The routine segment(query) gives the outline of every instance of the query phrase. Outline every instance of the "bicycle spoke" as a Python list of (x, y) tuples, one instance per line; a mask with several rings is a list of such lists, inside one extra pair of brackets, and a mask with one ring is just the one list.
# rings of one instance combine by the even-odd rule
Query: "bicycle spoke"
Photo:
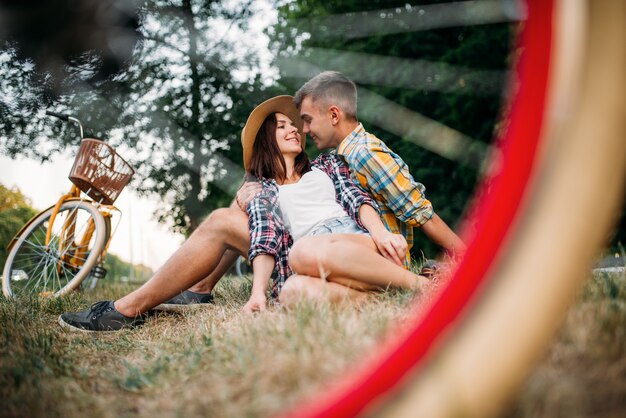
[[(22, 254), (22, 257), (14, 263), (13, 271), (18, 270), (31, 272), (28, 275), (27, 281), (20, 290), (20, 293), (23, 293), (30, 288), (32, 291), (36, 291), (40, 287), (43, 281), (44, 286), (47, 286), (48, 280), (48, 270), (50, 263), (50, 255), (46, 251), (42, 249), (43, 245), (38, 245), (30, 241), (31, 238), (37, 240), (37, 233), (34, 233), (25, 240), (26, 247), (31, 249), (33, 251)], [(34, 257), (38, 260), (34, 268), (32, 261)]]
[(26, 244), (36, 250), (37, 250), (35, 254), (42, 256), (46, 254), (46, 251), (41, 246), (34, 244), (29, 241), (25, 241), (25, 245)]
[(32, 281), (30, 281), (26, 283), (21, 293), (27, 293), (25, 292), (29, 287), (29, 283), (31, 284), (30, 288), (34, 291), (35, 289), (39, 287), (39, 283), (41, 283), (41, 279), (45, 277), (48, 264), (48, 258), (44, 256), (44, 265), (42, 269), (40, 274), (39, 274), (36, 282)]
[[(57, 261), (52, 272), (52, 286), (51, 291), (55, 293), (62, 288), (61, 284), (61, 280), (58, 267), (58, 261)], [(58, 286), (54, 287), (54, 283), (55, 277), (58, 284)], [(61, 263), (61, 269), (63, 269), (63, 263)]]
[(45, 268), (45, 262), (46, 258), (45, 254), (36, 254), (37, 262), (34, 268), (29, 267), (33, 264), (31, 261), (34, 257), (21, 257), (19, 261), (15, 263), (10, 274), (14, 274), (14, 272), (19, 270), (31, 272), (28, 275), (27, 281), (24, 285), (25, 288), (27, 288), (29, 283), (32, 283), (33, 278), (37, 277), (39, 269), (43, 272)]
[[(67, 241), (71, 244), (65, 248), (63, 254), (62, 252), (61, 257), (64, 257), (71, 247), (72, 248), (77, 248), (81, 247), (77, 245), (73, 245), (74, 243), (76, 234), (72, 234), (71, 237), (68, 237)], [(87, 250), (89, 247), (91, 241), (87, 243)], [(87, 229), (86, 228), (86, 225), (85, 228), (82, 228), (79, 232), (83, 233), (82, 229)]]

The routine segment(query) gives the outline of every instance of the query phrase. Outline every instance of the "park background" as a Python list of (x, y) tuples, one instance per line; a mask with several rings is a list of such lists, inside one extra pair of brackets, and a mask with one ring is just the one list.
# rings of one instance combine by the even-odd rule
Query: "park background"
[[(340, 69), (359, 85), (360, 120), (406, 160), (415, 178), (424, 183), (439, 215), (455, 227), (473, 199), (476, 183), (491, 167), (484, 164), (506, 115), (505, 100), (517, 87), (508, 72), (520, 53), (513, 40), (524, 20), (524, 10), (517, 1), (500, 0), (457, 3), (436, 1), (206, 1), (202, 0), (110, 2), (84, 0), (79, 2), (40, 1), (38, 10), (29, 2), (1, 2), (0, 39), (15, 39), (0, 48), (0, 184), (0, 238), (6, 241), (35, 208), (44, 209), (69, 185), (65, 178), (77, 146), (75, 128), (44, 116), (45, 109), (72, 113), (84, 122), (89, 136), (108, 138), (139, 171), (117, 204), (144, 231), (118, 231), (116, 252), (125, 262), (140, 260), (141, 249), (129, 249), (130, 234), (137, 242), (142, 234), (155, 246), (175, 248), (212, 209), (228, 204), (242, 177), (239, 134), (249, 112), (260, 101), (277, 94), (293, 93), (307, 78), (324, 69)], [(301, 397), (329, 388), (328, 382), (361, 361), (363, 353), (372, 352), (389, 326), (406, 319), (411, 294), (390, 292), (359, 310), (305, 305), (293, 313), (273, 311), (251, 320), (238, 314), (250, 291), (249, 280), (221, 281), (213, 309), (198, 313), (151, 318), (146, 326), (109, 337), (93, 338), (62, 332), (54, 321), (61, 312), (82, 309), (98, 299), (116, 299), (134, 287), (117, 283), (53, 300), (18, 303), (0, 298), (0, 398), (4, 399), (0, 416), (152, 416), (267, 416), (299, 403)], [(589, 279), (542, 362), (504, 417), (615, 417), (624, 415), (626, 286), (623, 274), (597, 273)], [(623, 212), (621, 223), (607, 239), (607, 254), (619, 253), (626, 231)], [(416, 255), (436, 256), (437, 250), (421, 238), (415, 245)], [(164, 229), (146, 222), (154, 210)], [(154, 270), (166, 255), (157, 255), (154, 261), (142, 260)], [(68, 11), (59, 4), (82, 6)], [(27, 180), (23, 187), (14, 176)], [(159, 228), (164, 235), (150, 235)]]
[[(341, 2), (189, 1), (152, 1), (135, 3), (139, 8), (87, 7), (68, 15), (62, 8), (41, 9), (57, 15), (60, 23), (50, 34), (32, 29), (50, 17), (36, 14), (25, 18), (29, 6), (14, 7), (14, 17), (26, 19), (30, 32), (20, 32), (0, 51), (0, 92), (0, 183), (10, 191), (25, 194), (23, 205), (44, 209), (70, 184), (64, 180), (77, 147), (77, 128), (44, 115), (45, 109), (72, 114), (84, 122), (87, 137), (107, 138), (137, 169), (137, 174), (118, 206), (126, 212), (111, 250), (124, 261), (148, 266), (142, 277), (160, 266), (211, 210), (229, 204), (242, 178), (240, 132), (250, 111), (258, 103), (276, 94), (293, 94), (305, 80), (325, 69), (341, 70), (359, 86), (359, 117), (367, 129), (381, 138), (407, 162), (415, 179), (424, 184), (439, 216), (456, 227), (472, 199), (476, 183), (486, 171), (491, 143), (501, 125), (503, 100), (515, 87), (507, 72), (519, 51), (512, 41), (524, 10), (514, 1), (483, 1), (460, 20), (444, 1), (423, 1), (416, 5), (401, 1)], [(76, 22), (97, 22), (96, 13), (108, 17), (110, 27), (100, 23), (103, 39), (92, 51), (76, 51), (76, 46), (62, 43), (77, 35)], [(0, 213), (0, 244), (2, 248), (31, 212), (5, 202)], [(437, 249), (419, 233), (412, 253), (418, 258), (435, 258)], [(626, 235), (624, 215), (613, 236), (607, 238), (608, 253), (615, 254)], [(46, 38), (60, 48), (57, 55), (33, 44)], [(309, 156), (319, 153), (309, 140)]]

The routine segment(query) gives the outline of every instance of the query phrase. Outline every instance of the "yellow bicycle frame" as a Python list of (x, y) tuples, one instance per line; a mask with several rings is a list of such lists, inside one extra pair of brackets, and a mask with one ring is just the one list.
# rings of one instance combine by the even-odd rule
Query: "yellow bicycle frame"
[[(64, 263), (73, 267), (80, 267), (88, 249), (88, 245), (95, 229), (95, 223), (93, 219), (89, 219), (86, 231), (82, 236), (79, 243), (72, 242), (75, 231), (75, 214), (71, 214), (63, 224), (60, 236), (59, 251), (62, 255), (65, 249), (72, 246), (76, 248), (73, 254), (69, 252), (61, 257), (58, 267), (59, 272)], [(73, 184), (69, 192), (61, 196), (55, 205), (51, 207), (53, 210), (50, 217), (46, 233), (45, 244), (47, 250), (51, 239), (53, 225), (63, 203), (73, 201), (80, 201), (80, 189)], [(106, 222), (110, 225), (112, 215), (112, 211), (120, 211), (114, 206), (108, 205), (99, 207), (99, 211), (103, 216)], [(10, 251), (14, 244), (22, 234), (23, 232), (39, 215), (39, 213), (32, 218), (20, 229), (7, 246), (7, 251)], [(100, 260), (104, 259), (109, 247), (112, 236), (112, 230), (100, 256)]]

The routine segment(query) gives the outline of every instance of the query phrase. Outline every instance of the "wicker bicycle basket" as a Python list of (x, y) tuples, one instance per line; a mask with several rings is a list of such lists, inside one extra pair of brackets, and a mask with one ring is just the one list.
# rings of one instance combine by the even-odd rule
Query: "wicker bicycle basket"
[(95, 201), (110, 205), (115, 201), (134, 173), (134, 169), (105, 142), (95, 139), (83, 139), (80, 146), (69, 176), (70, 180), (82, 191)]

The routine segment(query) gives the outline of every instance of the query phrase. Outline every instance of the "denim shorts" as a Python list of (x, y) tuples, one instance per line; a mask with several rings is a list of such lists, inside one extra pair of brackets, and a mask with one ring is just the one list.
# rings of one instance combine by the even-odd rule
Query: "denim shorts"
[(356, 222), (350, 216), (343, 216), (345, 217), (335, 218), (328, 220), (314, 228), (314, 229), (306, 235), (311, 236), (329, 234), (362, 234), (369, 235), (369, 233), (358, 226)]

